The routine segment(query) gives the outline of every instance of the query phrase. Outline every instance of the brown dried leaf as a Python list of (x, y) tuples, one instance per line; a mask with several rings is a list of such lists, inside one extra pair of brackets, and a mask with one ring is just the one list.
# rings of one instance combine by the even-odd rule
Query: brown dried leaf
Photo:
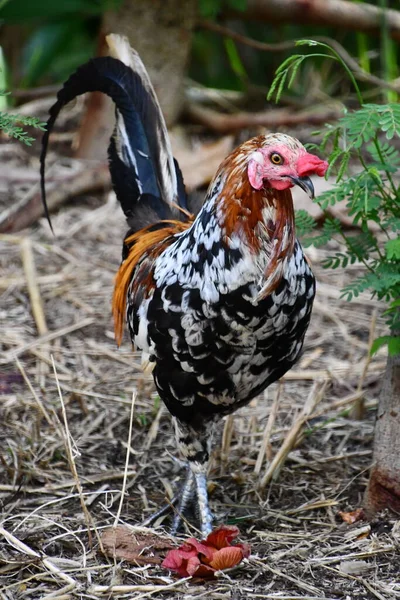
[(339, 511), (339, 515), (343, 521), (349, 524), (352, 524), (359, 521), (364, 519), (365, 517), (364, 509), (363, 508), (359, 508), (352, 511), (347, 512), (341, 511)]
[(125, 526), (109, 527), (103, 531), (101, 538), (105, 555), (114, 559), (125, 560), (131, 563), (142, 565), (150, 564), (157, 565), (161, 564), (168, 550), (174, 548), (174, 544), (170, 539), (150, 533), (137, 532)]

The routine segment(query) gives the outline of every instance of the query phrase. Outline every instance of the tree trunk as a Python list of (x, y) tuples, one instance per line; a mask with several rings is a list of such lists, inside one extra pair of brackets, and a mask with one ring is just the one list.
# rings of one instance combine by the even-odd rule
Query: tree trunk
[[(105, 35), (112, 33), (123, 35), (129, 39), (130, 44), (139, 54), (148, 72), (157, 95), (168, 127), (173, 125), (180, 113), (184, 99), (184, 79), (191, 46), (191, 37), (196, 15), (197, 0), (124, 0), (120, 8), (104, 15), (102, 29), (99, 42), (98, 55), (108, 54), (105, 42)], [(90, 95), (84, 117), (79, 132), (79, 139), (76, 154), (77, 158), (102, 160), (106, 159), (108, 143), (114, 124), (114, 109), (112, 101), (103, 94), (94, 92)]]
[(191, 47), (192, 31), (195, 23), (197, 0), (125, 0), (120, 8), (116, 11), (107, 13), (104, 18), (104, 32), (125, 35), (129, 40), (130, 44), (139, 54), (147, 70), (159, 100), (167, 125), (174, 124), (181, 110), (184, 98), (184, 80)]
[(393, 356), (389, 356), (378, 407), (375, 433), (374, 450), (374, 461), (370, 476), (369, 484), (366, 497), (366, 510), (370, 515), (384, 508), (388, 508), (400, 514), (400, 354)]

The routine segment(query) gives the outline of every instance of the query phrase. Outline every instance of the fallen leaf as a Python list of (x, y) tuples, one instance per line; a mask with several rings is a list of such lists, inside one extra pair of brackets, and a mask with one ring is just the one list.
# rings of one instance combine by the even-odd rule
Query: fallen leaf
[(194, 538), (189, 538), (183, 545), (176, 549), (170, 550), (161, 565), (183, 577), (191, 576), (196, 577), (207, 578), (214, 577), (216, 571), (226, 570), (235, 566), (250, 554), (250, 547), (246, 544), (231, 544), (232, 540), (238, 536), (239, 532), (238, 528), (234, 526), (221, 526), (212, 531), (206, 539), (201, 541)]
[(358, 521), (365, 519), (365, 515), (364, 510), (363, 508), (359, 508), (349, 512), (339, 511), (339, 515), (343, 521), (349, 524), (352, 524)]
[(130, 563), (142, 565), (150, 564), (157, 565), (161, 564), (165, 554), (175, 546), (172, 541), (165, 537), (159, 536), (152, 533), (138, 532), (126, 526), (109, 527), (102, 532), (101, 539), (105, 555), (114, 559), (125, 560)]
[(244, 558), (244, 554), (242, 548), (235, 546), (231, 547), (223, 548), (216, 552), (210, 564), (215, 570), (222, 570), (230, 568), (238, 564)]

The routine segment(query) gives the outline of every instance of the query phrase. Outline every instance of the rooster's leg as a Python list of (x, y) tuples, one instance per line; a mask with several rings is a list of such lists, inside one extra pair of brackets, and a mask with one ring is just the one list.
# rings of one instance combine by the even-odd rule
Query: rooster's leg
[(213, 517), (209, 507), (207, 484), (206, 467), (204, 472), (199, 472), (195, 473), (195, 477), (197, 498), (197, 504), (198, 506), (200, 523), (202, 535), (205, 539), (212, 530), (212, 525)]
[(177, 512), (175, 513), (171, 529), (171, 535), (175, 535), (179, 529), (182, 522), (182, 517), (193, 499), (195, 489), (194, 488), (194, 474), (190, 468), (188, 471), (187, 477), (178, 495), (179, 500), (177, 508)]
[[(188, 461), (192, 478), (191, 487), (195, 482), (195, 490), (202, 535), (206, 536), (212, 531), (212, 515), (209, 507), (207, 487), (207, 471), (213, 431), (213, 423), (209, 422), (195, 428), (181, 421), (175, 420), (176, 435), (179, 448), (182, 454)], [(183, 490), (185, 490), (191, 477), (189, 475)], [(188, 494), (186, 503), (191, 499)]]

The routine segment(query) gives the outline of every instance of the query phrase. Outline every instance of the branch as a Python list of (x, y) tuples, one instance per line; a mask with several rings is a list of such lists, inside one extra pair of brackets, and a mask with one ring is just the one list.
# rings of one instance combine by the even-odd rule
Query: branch
[(241, 112), (234, 114), (229, 114), (221, 113), (211, 109), (202, 107), (191, 103), (186, 108), (185, 112), (190, 121), (204, 126), (218, 133), (231, 133), (249, 127), (264, 127), (270, 129), (278, 129), (283, 126), (293, 126), (305, 123), (313, 125), (319, 125), (328, 121), (336, 120), (340, 115), (340, 110), (333, 108), (319, 112), (314, 109), (312, 110), (294, 113), (290, 110), (284, 109), (279, 109), (253, 113)]
[[(202, 19), (198, 21), (197, 26), (200, 28), (209, 30), (234, 40), (242, 44), (260, 51), (269, 52), (279, 52), (294, 48), (297, 40), (292, 40), (279, 43), (264, 43), (241, 34), (228, 28), (207, 20)], [(400, 82), (388, 82), (363, 70), (356, 61), (339, 42), (332, 38), (324, 36), (312, 36), (317, 41), (324, 42), (331, 46), (341, 57), (353, 72), (356, 79), (375, 85), (381, 88), (390, 89), (400, 94)]]
[(255, 21), (280, 22), (291, 22), (321, 25), (327, 25), (352, 30), (379, 33), (383, 17), (385, 18), (391, 37), (400, 41), (400, 12), (392, 9), (384, 10), (370, 4), (353, 3), (348, 0), (248, 0), (246, 11), (233, 13), (237, 18)]
[[(91, 163), (82, 163), (71, 175), (67, 176), (63, 179), (48, 185), (47, 203), (50, 211), (52, 211), (59, 207), (69, 199), (75, 196), (101, 189), (107, 189), (111, 187), (108, 166), (103, 163), (89, 164)], [(30, 191), (23, 198), (8, 209), (5, 209), (0, 215), (0, 233), (10, 233), (18, 231), (25, 228), (38, 220), (44, 213), (41, 197), (38, 184), (35, 184)]]
[(196, 26), (203, 29), (206, 29), (230, 38), (240, 43), (261, 51), (274, 52), (284, 51), (292, 49), (295, 45), (295, 41), (288, 41), (276, 43), (266, 43), (255, 40), (214, 22), (204, 19), (199, 19)]

